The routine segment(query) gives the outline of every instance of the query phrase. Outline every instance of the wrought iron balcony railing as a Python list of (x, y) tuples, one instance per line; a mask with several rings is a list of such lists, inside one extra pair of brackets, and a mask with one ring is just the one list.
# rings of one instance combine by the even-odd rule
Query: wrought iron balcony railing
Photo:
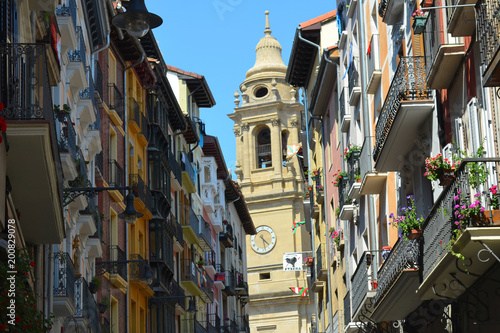
[[(103, 151), (102, 151), (96, 155), (94, 159), (96, 168), (99, 172), (96, 176), (97, 177), (102, 177), (98, 179), (103, 179), (104, 171), (104, 162)], [(100, 176), (99, 174), (100, 173)]]
[(173, 240), (171, 235), (167, 230), (168, 222), (161, 220), (154, 219), (149, 222), (150, 240), (150, 262), (160, 262), (166, 265), (173, 271), (174, 269), (174, 261)]
[(325, 244), (319, 244), (319, 245), (316, 251), (316, 255), (315, 259), (316, 263), (316, 278), (320, 278), (320, 277), (322, 274), (321, 270), (326, 270), (326, 264), (325, 266), (323, 262), (324, 254)]
[(171, 211), (168, 218), (168, 221), (170, 221), (174, 231), (175, 231), (174, 237), (175, 236), (177, 241), (181, 244), (183, 244), (184, 241), (183, 230), (177, 219), (173, 213)]
[(167, 157), (169, 164), (170, 168), (175, 178), (179, 183), (182, 187), (182, 169), (174, 155), (169, 149), (168, 151)]
[(349, 193), (350, 186), (349, 188), (349, 186), (350, 182), (348, 176), (339, 179), (338, 183), (339, 197), (339, 207), (341, 211), (344, 205), (346, 205), (350, 204)]
[[(477, 40), (479, 41), (481, 58), (482, 63), (486, 68), (485, 73), (489, 72), (494, 64), (494, 60), (498, 55), (500, 48), (500, 3), (496, 0), (479, 0), (476, 6), (476, 17), (477, 21), (476, 25), (477, 29)], [(494, 85), (498, 85), (497, 81)]]
[(132, 193), (142, 201), (146, 206), (149, 210), (152, 206), (152, 196), (148, 186), (147, 186), (142, 178), (139, 174), (130, 174), (129, 177), (129, 183), (132, 188)]
[[(184, 296), (185, 296), (185, 292), (184, 291), (180, 286), (177, 281), (173, 280), (172, 281), (172, 296), (178, 296), (179, 298), (176, 303), (180, 305), (185, 311), (186, 309), (186, 304)], [(182, 300), (180, 299), (182, 296)]]
[(181, 259), (181, 277), (182, 281), (191, 281), (196, 284), (194, 285), (200, 286), (200, 270), (194, 262), (190, 259)]
[(225, 272), (225, 287), (224, 291), (229, 295), (235, 295), (236, 291), (236, 276), (234, 271), (229, 271), (229, 270)]
[(365, 137), (363, 145), (360, 154), (359, 160), (359, 164), (361, 180), (363, 180), (366, 174), (367, 173), (372, 172), (374, 171), (373, 166), (373, 161), (372, 146), (374, 138), (375, 137), (371, 136), (369, 137)]
[(420, 247), (420, 239), (401, 241), (400, 238), (381, 267), (378, 272), (378, 285), (376, 294), (373, 299), (373, 304), (376, 306), (388, 291), (403, 270), (408, 269), (416, 269), (421, 267), (421, 259), (422, 259)]
[(148, 264), (148, 262), (144, 255), (138, 254), (130, 254), (130, 260), (133, 260), (133, 262), (130, 262), (129, 266), (130, 270), (129, 269), (131, 279), (135, 279), (144, 280), (146, 277), (146, 271), (147, 273), (146, 267)]
[(361, 151), (353, 151), (347, 160), (348, 169), (349, 177), (349, 183), (348, 188), (350, 189), (360, 175), (360, 159)]
[(395, 118), (400, 108), (401, 101), (412, 100), (425, 100), (431, 98), (431, 91), (427, 88), (426, 84), (425, 61), (425, 57), (402, 57), (393, 78), (388, 92), (386, 97), (376, 125), (376, 141), (373, 154), (374, 160), (377, 160), (388, 136)]
[(201, 290), (205, 293), (200, 296), (205, 302), (212, 302), (214, 298), (213, 285), (214, 285), (213, 280), (210, 276), (206, 271), (201, 269), (200, 275), (201, 283)]
[(373, 267), (372, 266), (372, 256), (374, 255), (368, 252), (364, 252), (359, 261), (356, 269), (351, 279), (352, 283), (352, 312), (355, 313), (358, 309), (367, 295), (371, 281)]
[(75, 274), (73, 262), (70, 255), (68, 253), (56, 252), (54, 255), (54, 280), (53, 295), (61, 297), (69, 297), (74, 300), (75, 292)]
[(97, 305), (93, 296), (89, 289), (87, 282), (83, 277), (75, 281), (75, 298), (76, 310), (75, 317), (84, 317), (88, 319), (89, 324), (91, 328), (94, 333), (101, 333), (101, 328), (99, 323)]
[(358, 59), (357, 57), (353, 57), (352, 62), (349, 67), (348, 70), (348, 80), (349, 94), (352, 95), (354, 89), (359, 87), (360, 86), (359, 81), (359, 74), (357, 68), (357, 63)]
[(118, 88), (115, 83), (108, 83), (108, 99), (107, 104), (110, 110), (114, 110), (118, 114), (122, 121), (125, 119), (124, 116), (124, 101), (123, 96), (119, 89)]
[(348, 88), (347, 87), (343, 87), (341, 90), (341, 92), (339, 100), (339, 111), (341, 121), (346, 115), (346, 102), (347, 104), (346, 98), (348, 93), (346, 92)]
[(59, 148), (60, 152), (66, 152), (70, 154), (75, 161), (77, 157), (76, 144), (76, 132), (70, 116), (69, 114), (63, 114), (65, 115), (59, 116), (59, 120), (62, 121), (60, 124), (59, 143)]
[(76, 29), (76, 35), (79, 42), (79, 43), (78, 47), (74, 50), (69, 50), (68, 53), (69, 60), (73, 62), (82, 62), (84, 68), (87, 68), (86, 57), (86, 49), (83, 31), (81, 26), (77, 26)]
[[(472, 163), (484, 163), (484, 167), (490, 170), (498, 170), (500, 165), (500, 160), (496, 158), (467, 158), (462, 161), (459, 168), (456, 173), (456, 177), (450, 185), (446, 187), (434, 204), (432, 209), (423, 225), (423, 265), (422, 263), (423, 281), (427, 278), (441, 260), (448, 252), (446, 246), (454, 236), (458, 226), (454, 223), (455, 219), (453, 215), (454, 207), (457, 203), (454, 199), (458, 192), (461, 191), (461, 196), (467, 199), (471, 203), (478, 199), (473, 197), (471, 190), (471, 185), (476, 182), (475, 178), (471, 177), (467, 171), (466, 167)], [(491, 184), (479, 184), (486, 190), (494, 185), (500, 186), (497, 180)], [(490, 213), (492, 207), (486, 204), (483, 199), (481, 204), (485, 209), (485, 213)], [(474, 227), (490, 227), (487, 222), (482, 224), (474, 225)], [(469, 221), (463, 230), (464, 232), (470, 226), (471, 222)]]
[(115, 274), (119, 275), (124, 281), (128, 281), (127, 270), (127, 265), (122, 263), (127, 262), (127, 258), (125, 252), (117, 245), (110, 245), (108, 248), (108, 255), (107, 259), (109, 262), (105, 265), (101, 264), (99, 260), (96, 263), (96, 269), (99, 275), (105, 272), (107, 272), (112, 275)]
[(68, 2), (67, 0), (65, 5), (59, 5), (56, 9), (55, 11), (56, 15), (61, 16), (71, 16), (72, 20), (75, 29), (76, 31), (77, 25), (77, 7), (76, 0), (69, 0)]
[[(123, 169), (119, 164), (117, 160), (111, 159), (108, 162), (109, 171), (108, 184), (112, 187), (123, 187), (124, 185), (124, 173)], [(122, 195), (124, 195), (124, 191), (121, 191)]]
[(111, 324), (109, 320), (105, 317), (103, 317), (101, 325), (101, 332), (104, 333), (110, 333), (111, 331)]

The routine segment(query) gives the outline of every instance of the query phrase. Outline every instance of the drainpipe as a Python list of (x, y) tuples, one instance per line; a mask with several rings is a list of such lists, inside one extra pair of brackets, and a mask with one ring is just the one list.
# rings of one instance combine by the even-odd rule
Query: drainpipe
[[(359, 4), (360, 18), (360, 39), (361, 55), (360, 59), (364, 59), (361, 62), (362, 85), (361, 89), (362, 95), (362, 101), (363, 123), (365, 136), (372, 137), (371, 132), (372, 134), (371, 118), (370, 111), (368, 107), (368, 98), (365, 87), (367, 80), (367, 76), (365, 68), (366, 61), (365, 60), (365, 53), (366, 48), (365, 43), (365, 33), (366, 35), (364, 17), (364, 0)], [(370, 248), (375, 249), (377, 248), (376, 230), (375, 211), (373, 195), (369, 195), (368, 199), (369, 213), (370, 240)], [(377, 281), (378, 256), (373, 256), (373, 263), (372, 268), (373, 276), (372, 281)], [(373, 159), (370, 158), (370, 170), (373, 170)], [(373, 149), (373, 144), (372, 139), (370, 139), (369, 147)]]
[[(309, 123), (308, 116), (307, 93), (307, 89), (304, 85), (303, 89), (304, 93), (305, 122), (306, 120), (306, 138), (308, 147), (307, 152), (308, 166), (310, 166), (311, 160), (311, 155), (309, 147)], [(317, 260), (315, 252), (315, 227), (312, 219), (310, 216), (311, 232), (311, 238), (312, 256), (315, 262)], [(320, 46), (308, 40), (303, 38), (301, 34), (301, 27), (297, 28), (299, 40), (318, 48), (318, 67), (321, 60), (321, 50)], [(316, 328), (317, 330), (319, 327), (319, 321), (318, 317), (319, 307), (317, 301), (317, 297), (315, 292), (314, 296)], [(310, 183), (311, 176), (308, 174), (308, 183)]]

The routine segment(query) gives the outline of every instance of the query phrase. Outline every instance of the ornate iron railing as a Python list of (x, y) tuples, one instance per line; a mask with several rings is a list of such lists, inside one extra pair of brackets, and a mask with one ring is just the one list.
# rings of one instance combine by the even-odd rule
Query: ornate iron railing
[(60, 119), (64, 121), (60, 125), (61, 130), (60, 132), (59, 147), (60, 152), (66, 152), (70, 154), (74, 160), (77, 158), (76, 145), (76, 132), (70, 116), (69, 114), (64, 114)]
[(225, 287), (224, 291), (227, 293), (234, 295), (235, 294), (236, 284), (236, 279), (235, 272), (229, 270), (225, 272)]
[(419, 239), (403, 241), (400, 238), (379, 270), (378, 275), (378, 285), (376, 295), (374, 296), (373, 303), (375, 306), (379, 302), (388, 291), (402, 271), (406, 269), (418, 269), (421, 265), (421, 258), (420, 241)]
[(391, 0), (381, 0), (378, 7), (378, 12), (380, 17), (383, 18), (385, 17), (385, 15), (388, 3)]
[(200, 268), (201, 290), (205, 293), (200, 296), (205, 302), (212, 302), (214, 298), (213, 285), (213, 280), (210, 276), (205, 270), (201, 269)]
[(130, 254), (130, 260), (134, 260), (131, 262), (129, 266), (130, 270), (130, 278), (133, 279), (145, 279), (146, 267), (147, 264), (148, 266), (148, 262), (144, 255), (138, 254)]
[(95, 167), (98, 169), (102, 176), (103, 174), (104, 176), (104, 162), (103, 151), (99, 152), (101, 153), (96, 154), (95, 158), (94, 159), (95, 163)]
[[(469, 163), (484, 163), (486, 168), (499, 170), (500, 164), (500, 159), (496, 158), (469, 158), (463, 160), (459, 168), (456, 173), (456, 177), (450, 185), (445, 188), (434, 204), (431, 211), (423, 224), (423, 261), (422, 265), (423, 279), (425, 280), (443, 257), (448, 253), (446, 247), (454, 234), (453, 232), (457, 227), (454, 223), (455, 219), (453, 214), (454, 206), (458, 203), (454, 200), (460, 190), (463, 198), (467, 198), (469, 202), (473, 202), (471, 191), (471, 178), (466, 168)], [(483, 185), (489, 188), (494, 185), (500, 185), (497, 181), (493, 184)], [(486, 210), (490, 210), (492, 208), (482, 203)], [(485, 223), (481, 226), (487, 227), (489, 223)]]
[(173, 241), (170, 234), (167, 231), (167, 227), (168, 223), (162, 220), (154, 219), (149, 221), (150, 237), (150, 261), (161, 261), (165, 264), (172, 270), (174, 269), (174, 261)]
[(202, 243), (201, 246), (204, 251), (212, 251), (212, 231), (209, 225), (209, 223), (204, 220), (202, 216), (198, 216), (198, 218), (201, 222), (200, 229), (198, 236)]
[(341, 211), (343, 207), (343, 206), (347, 204), (350, 204), (349, 195), (348, 197), (349, 187), (349, 182), (348, 175), (344, 177), (340, 178), (338, 182), (339, 198), (339, 206)]
[(81, 26), (77, 26), (76, 29), (76, 35), (79, 42), (79, 43), (78, 47), (74, 50), (69, 50), (68, 53), (69, 60), (75, 62), (82, 62), (85, 69), (86, 67), (87, 69), (86, 56), (86, 48), (85, 44), (83, 31)]
[(101, 332), (104, 333), (110, 333), (111, 331), (111, 325), (109, 321), (106, 317), (103, 317), (103, 322), (101, 324)]
[(168, 218), (172, 223), (172, 226), (175, 226), (175, 232), (174, 236), (175, 236), (177, 241), (181, 244), (183, 244), (184, 239), (183, 236), (183, 230), (177, 219), (173, 213), (171, 211)]
[(371, 264), (372, 260), (372, 254), (368, 252), (364, 252), (359, 261), (355, 271), (351, 279), (352, 283), (352, 289), (351, 287), (352, 297), (352, 312), (355, 313), (358, 309), (362, 303), (368, 292), (369, 288), (370, 279), (372, 275), (369, 270), (374, 270)]
[(73, 262), (70, 255), (68, 253), (56, 252), (53, 257), (54, 257), (54, 280), (53, 295), (58, 296), (69, 297), (73, 299), (75, 296), (75, 274)]
[(119, 115), (122, 120), (124, 120), (124, 101), (123, 96), (119, 89), (118, 88), (115, 83), (108, 83), (108, 105), (109, 109), (114, 110)]
[(492, 61), (495, 59), (495, 55), (499, 52), (500, 48), (500, 3), (496, 0), (478, 0), (476, 7), (476, 17), (477, 21), (476, 25), (477, 33), (477, 40), (479, 41), (482, 64), (488, 68), (492, 65)]
[(56, 9), (55, 11), (56, 15), (63, 16), (71, 16), (72, 20), (75, 29), (76, 31), (77, 25), (77, 7), (76, 0), (68, 0), (70, 1), (66, 1), (66, 5), (59, 5)]
[(99, 98), (100, 102), (102, 102), (104, 95), (103, 96), (104, 90), (104, 80), (102, 72), (100, 65), (100, 64), (97, 60), (93, 62), (95, 63), (94, 68), (95, 69), (94, 74), (94, 80), (93, 78), (94, 84), (94, 90), (96, 94), (97, 98)]
[(193, 281), (198, 287), (200, 284), (200, 271), (194, 262), (190, 259), (181, 259), (181, 279), (184, 281)]
[[(117, 262), (125, 262), (127, 259), (125, 252), (117, 245), (109, 245), (109, 258), (108, 260), (115, 263), (110, 264), (108, 271), (109, 274), (117, 274), (126, 281), (128, 280), (127, 273), (127, 265), (122, 263), (120, 264)], [(99, 262), (96, 262), (96, 266), (99, 266)]]
[(401, 101), (410, 100), (425, 100), (431, 98), (431, 91), (427, 89), (425, 67), (425, 57), (402, 57), (393, 78), (376, 125), (376, 141), (373, 156), (374, 160), (377, 160), (388, 136), (395, 118), (400, 108)]
[(316, 263), (316, 277), (319, 277), (320, 275), (321, 270), (326, 269), (326, 265), (324, 265), (323, 260), (324, 254), (325, 244), (319, 244), (319, 245), (316, 251), (316, 255), (315, 259)]
[(260, 144), (262, 145), (258, 145), (257, 149), (258, 155), (259, 156), (266, 156), (270, 154), (271, 154), (271, 144)]
[(83, 317), (87, 318), (93, 333), (101, 333), (101, 329), (98, 318), (98, 314), (97, 305), (94, 298), (89, 289), (87, 282), (83, 277), (75, 281), (75, 298), (76, 310), (75, 317)]

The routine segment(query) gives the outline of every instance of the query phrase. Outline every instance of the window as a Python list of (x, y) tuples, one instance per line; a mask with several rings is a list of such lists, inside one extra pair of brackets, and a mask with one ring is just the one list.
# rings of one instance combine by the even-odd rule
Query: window
[(270, 273), (260, 273), (259, 276), (259, 280), (269, 280), (270, 278)]
[(271, 167), (272, 165), (271, 142), (271, 138), (270, 131), (268, 127), (263, 127), (265, 128), (261, 129), (257, 136), (257, 168), (264, 168)]
[(261, 98), (265, 97), (268, 93), (268, 89), (265, 87), (257, 87), (255, 90), (254, 94), (256, 98)]

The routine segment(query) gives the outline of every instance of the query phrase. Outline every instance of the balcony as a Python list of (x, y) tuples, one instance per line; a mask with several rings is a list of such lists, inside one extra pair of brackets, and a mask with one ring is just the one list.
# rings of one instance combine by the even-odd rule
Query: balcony
[(214, 157), (203, 157), (201, 162), (202, 166), (201, 178), (202, 194), (202, 199), (203, 205), (208, 214), (212, 214), (214, 211), (214, 205), (215, 197), (217, 189), (217, 173), (216, 175), (217, 164)]
[(119, 289), (125, 293), (128, 284), (127, 282), (128, 278), (127, 273), (127, 265), (122, 263), (128, 259), (125, 253), (118, 245), (111, 245), (104, 248), (104, 258), (108, 262), (96, 261), (96, 273), (99, 274), (109, 273), (109, 280), (115, 287)]
[(213, 239), (212, 233), (212, 229), (210, 228), (210, 224), (204, 220), (202, 216), (197, 217), (201, 223), (200, 227), (200, 231), (198, 235), (199, 239), (200, 246), (204, 252), (211, 252), (213, 249), (212, 239)]
[(351, 333), (358, 332), (358, 327), (356, 323), (351, 321), (351, 305), (350, 292), (348, 289), (347, 292), (345, 296), (343, 301), (344, 307), (344, 332), (347, 333)]
[(184, 248), (184, 240), (183, 229), (181, 225), (178, 222), (176, 218), (171, 211), (167, 220), (172, 226), (175, 226), (174, 243), (174, 251), (177, 252), (182, 252)]
[(182, 208), (182, 226), (184, 233), (184, 238), (191, 244), (199, 244), (200, 242), (198, 236), (200, 233), (200, 222), (198, 217), (190, 206), (184, 205)]
[(150, 209), (152, 206), (152, 196), (149, 187), (145, 183), (141, 176), (138, 174), (129, 174), (129, 184), (132, 188), (132, 192), (135, 196), (135, 202), (142, 208), (139, 210)]
[(148, 124), (146, 119), (144, 115), (141, 111), (141, 109), (135, 98), (129, 98), (129, 104), (128, 117), (129, 125), (138, 136), (139, 141), (146, 147), (148, 143), (147, 139), (148, 137)]
[(191, 295), (195, 296), (199, 296), (202, 294), (201, 287), (201, 271), (193, 261), (189, 259), (180, 259), (181, 269), (181, 284)]
[(375, 94), (377, 91), (381, 80), (382, 74), (380, 57), (379, 34), (373, 34), (370, 41), (369, 48), (369, 52), (367, 52), (367, 58), (368, 80), (366, 90), (368, 94)]
[(60, 317), (64, 317), (73, 316), (76, 310), (74, 301), (75, 293), (75, 274), (73, 262), (70, 255), (68, 253), (56, 252), (54, 255), (54, 284), (53, 288), (54, 302), (53, 311), (55, 316)]
[(150, 262), (154, 272), (156, 270), (154, 274), (161, 290), (166, 290), (172, 280), (174, 273), (174, 261), (173, 240), (171, 235), (168, 230), (168, 223), (162, 220), (158, 220), (152, 219), (149, 223), (150, 245), (149, 243), (150, 254), (149, 258)]
[(85, 89), (88, 84), (85, 71), (87, 67), (86, 60), (86, 48), (82, 29), (79, 25), (76, 30), (76, 35), (78, 42), (78, 46), (74, 49), (70, 49), (67, 54), (68, 54), (69, 62), (66, 69), (67, 71), (67, 80), (70, 84), (71, 91), (75, 93)]
[(237, 295), (242, 296), (248, 296), (248, 283), (244, 280), (244, 276), (242, 273), (236, 272), (236, 284), (235, 291)]
[(388, 257), (379, 270), (378, 275), (378, 286), (376, 294), (373, 300), (374, 308), (372, 318), (376, 321), (390, 321), (404, 318), (420, 304), (420, 299), (415, 292), (419, 284), (419, 270), (421, 266), (421, 242), (419, 239), (404, 241), (400, 239), (393, 248)]
[(8, 153), (7, 172), (13, 189), (11, 193), (18, 209), (22, 214), (21, 228), (25, 241), (35, 244), (60, 244), (64, 237), (64, 227), (62, 199), (62, 183), (63, 175), (61, 166), (51, 93), (47, 70), (46, 48), (44, 44), (0, 44), (0, 100), (5, 106), (0, 115), (6, 119), (8, 125), (7, 132), (10, 149)]
[(424, 47), (426, 56), (425, 61), (427, 84), (428, 89), (447, 89), (451, 84), (456, 72), (461, 65), (465, 54), (464, 44), (461, 38), (452, 37), (447, 29), (445, 22), (441, 22), (442, 18), (438, 10), (430, 10), (426, 22), (424, 33)]
[[(454, 180), (449, 186), (445, 188), (435, 203), (424, 224), (423, 237), (423, 261), (422, 274), (423, 280), (418, 289), (417, 294), (423, 300), (445, 298), (457, 299), (487, 272), (496, 262), (492, 255), (500, 253), (500, 226), (498, 222), (493, 222), (483, 216), (481, 223), (473, 223), (473, 221), (466, 221), (461, 233), (450, 246), (455, 253), (462, 255), (467, 259), (461, 260), (450, 253), (447, 248), (457, 231), (454, 221), (450, 217), (457, 202), (454, 198), (460, 190), (464, 198), (470, 202), (477, 200), (471, 191), (471, 179), (466, 169), (466, 165), (475, 162), (484, 162), (489, 170), (498, 169), (498, 159), (481, 158), (483, 159), (464, 159), (461, 164)], [(483, 201), (482, 205), (486, 208), (485, 213), (491, 215), (494, 211)], [(489, 184), (483, 188), (498, 184), (496, 180), (493, 184)]]
[(378, 173), (373, 166), (373, 158), (372, 150), (374, 138), (373, 135), (369, 137), (365, 137), (364, 143), (362, 147), (360, 158), (360, 170), (361, 180), (360, 195), (379, 194), (383, 189), (386, 183), (387, 173)]
[(316, 251), (316, 256), (315, 260), (316, 264), (316, 276), (318, 280), (323, 281), (327, 281), (327, 271), (328, 271), (325, 252), (326, 247), (327, 246), (323, 243), (318, 246), (318, 247)]
[(239, 316), (237, 317), (238, 325), (238, 332), (241, 332), (250, 333), (249, 321), (248, 316)]
[(96, 112), (97, 113), (94, 93), (94, 89), (93, 80), (91, 75), (90, 66), (86, 70), (86, 75), (88, 84), (85, 89), (80, 90), (79, 95), (79, 99), (77, 104), (78, 110), (78, 115), (82, 129), (86, 130), (88, 126), (96, 122), (97, 118)]
[(364, 252), (361, 257), (354, 273), (351, 279), (352, 285), (351, 289), (352, 297), (352, 317), (353, 321), (365, 321), (372, 309), (372, 299), (375, 295), (376, 284), (372, 279), (374, 266), (373, 268), (372, 262), (373, 254), (368, 252)]
[(77, 10), (76, 0), (70, 0), (64, 5), (59, 5), (55, 11), (57, 22), (61, 37), (61, 52), (65, 54), (68, 50), (76, 48), (78, 42), (76, 34), (77, 22)]
[(226, 271), (225, 274), (225, 287), (223, 291), (228, 296), (232, 296), (236, 295), (236, 276), (234, 271)]
[[(76, 320), (70, 320), (68, 326), (68, 330), (72, 331), (83, 330), (81, 331), (96, 333), (101, 333), (101, 328), (99, 323), (97, 305), (93, 296), (90, 291), (87, 282), (83, 277), (75, 281), (75, 297), (76, 311), (73, 317)], [(74, 325), (74, 328), (69, 328)]]
[(196, 180), (197, 178), (196, 173), (192, 165), (192, 163), (189, 157), (185, 152), (181, 152), (181, 162), (182, 178), (182, 182), (188, 193), (195, 193), (196, 191), (196, 184), (197, 184)]
[(148, 148), (149, 172), (149, 176), (150, 180), (149, 185), (153, 198), (151, 210), (154, 218), (165, 219), (168, 217), (171, 207), (171, 197), (170, 174), (168, 161), (164, 153), (153, 148)]
[(350, 125), (351, 120), (350, 107), (347, 103), (346, 97), (349, 92), (348, 93), (347, 87), (343, 87), (342, 90), (339, 100), (339, 111), (341, 122), (341, 131), (345, 133), (348, 132)]
[(421, 132), (419, 127), (430, 118), (434, 105), (431, 94), (426, 85), (425, 62), (423, 57), (402, 57), (393, 78), (376, 125), (376, 139), (373, 156), (378, 172), (398, 171), (400, 161), (396, 156), (406, 156), (412, 149)]
[(479, 0), (446, 0), (445, 3), (446, 6), (450, 6), (450, 8), (447, 8), (448, 26), (449, 33), (454, 37), (460, 37), (473, 36), (474, 32), (476, 28), (476, 17), (475, 13), (474, 6), (466, 7), (453, 7), (459, 5), (467, 5), (465, 4), (475, 5)]
[(361, 92), (360, 84), (359, 75), (357, 68), (358, 59), (357, 57), (353, 57), (352, 61), (349, 67), (348, 68), (348, 77), (349, 99), (349, 103), (352, 107), (358, 103)]
[(227, 224), (225, 225), (224, 226), (224, 231), (219, 234), (219, 240), (223, 246), (224, 245), (227, 248), (233, 247), (233, 231), (231, 225)]
[(205, 270), (201, 269), (200, 270), (200, 284), (202, 292), (200, 296), (200, 298), (206, 303), (212, 303), (214, 299), (214, 295), (213, 288), (214, 284), (213, 280), (210, 276)]
[(486, 68), (483, 75), (483, 81), (485, 86), (488, 87), (500, 86), (500, 31), (500, 18), (498, 14), (500, 10), (500, 5), (497, 0), (480, 0), (477, 6), (477, 41), (479, 41), (480, 46), (481, 62)]
[(399, 22), (403, 19), (404, 8), (405, 2), (404, 0), (380, 0), (378, 9), (379, 15), (387, 25), (394, 25)]
[(101, 107), (104, 99), (104, 80), (103, 75), (100, 64), (96, 59), (94, 62), (94, 70), (95, 68), (94, 77), (94, 87), (95, 99), (99, 104)]
[(209, 332), (205, 326), (202, 326), (208, 324), (204, 321), (203, 324), (199, 322), (195, 319), (183, 319), (182, 321), (181, 328), (180, 332), (185, 333), (209, 333)]
[(113, 123), (117, 126), (122, 126), (124, 119), (124, 100), (122, 94), (118, 88), (115, 83), (108, 83), (108, 98), (107, 105), (110, 111), (109, 115)]
[(77, 157), (76, 142), (76, 134), (74, 126), (71, 119), (70, 115), (66, 113), (66, 114), (59, 116), (58, 117), (60, 123), (58, 127), (60, 128), (59, 135), (58, 134), (59, 139), (58, 142), (61, 161), (63, 174), (65, 179), (74, 179), (78, 174), (76, 167), (75, 161)]
[(173, 179), (172, 180), (172, 186), (176, 191), (180, 191), (182, 187), (182, 171), (180, 166), (174, 154), (169, 150), (168, 151), (167, 157)]
[(351, 200), (359, 198), (360, 194), (360, 185), (361, 187), (360, 178), (360, 159), (361, 151), (353, 151), (347, 160), (348, 172), (349, 176), (348, 181), (348, 198)]
[[(109, 159), (108, 162), (108, 173), (107, 182), (110, 187), (124, 187), (124, 173), (123, 169), (120, 165), (117, 160)], [(113, 199), (117, 202), (122, 202), (125, 195), (125, 190), (114, 190), (108, 192)]]
[(339, 203), (340, 211), (339, 218), (342, 220), (348, 220), (352, 219), (355, 207), (352, 203), (352, 201), (349, 197), (350, 181), (347, 177), (343, 177), (338, 181), (339, 199)]

